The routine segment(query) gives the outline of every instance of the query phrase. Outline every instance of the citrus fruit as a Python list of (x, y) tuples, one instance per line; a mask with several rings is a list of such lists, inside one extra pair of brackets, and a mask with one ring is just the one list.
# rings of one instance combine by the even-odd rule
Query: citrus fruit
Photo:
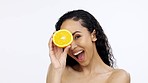
[(56, 31), (53, 35), (53, 42), (56, 46), (61, 47), (62, 47), (62, 48), (67, 46), (71, 44), (73, 40), (73, 36), (72, 36), (71, 32), (65, 29), (63, 29)]

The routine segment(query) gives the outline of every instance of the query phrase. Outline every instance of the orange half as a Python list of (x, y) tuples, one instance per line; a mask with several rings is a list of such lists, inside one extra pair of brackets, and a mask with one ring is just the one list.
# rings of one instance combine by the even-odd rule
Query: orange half
[(63, 48), (71, 44), (73, 40), (73, 36), (72, 36), (71, 32), (65, 29), (63, 29), (56, 31), (53, 35), (53, 43), (57, 46)]

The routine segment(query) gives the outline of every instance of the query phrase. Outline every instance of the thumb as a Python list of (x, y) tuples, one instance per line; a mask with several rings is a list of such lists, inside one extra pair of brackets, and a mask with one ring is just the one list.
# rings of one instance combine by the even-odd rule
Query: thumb
[(69, 49), (71, 46), (70, 45), (68, 46), (64, 49), (64, 52), (63, 52), (66, 57), (67, 55), (67, 54), (69, 50)]
[(70, 47), (71, 46), (67, 46), (66, 48), (65, 46), (64, 52), (62, 54), (63, 57), (60, 57), (64, 60), (66, 60), (68, 51)]

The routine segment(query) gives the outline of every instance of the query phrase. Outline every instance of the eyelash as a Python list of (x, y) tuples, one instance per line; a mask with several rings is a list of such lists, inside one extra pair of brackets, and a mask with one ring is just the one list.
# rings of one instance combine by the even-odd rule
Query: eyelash
[(80, 35), (77, 35), (75, 36), (74, 37), (75, 40), (81, 37)]

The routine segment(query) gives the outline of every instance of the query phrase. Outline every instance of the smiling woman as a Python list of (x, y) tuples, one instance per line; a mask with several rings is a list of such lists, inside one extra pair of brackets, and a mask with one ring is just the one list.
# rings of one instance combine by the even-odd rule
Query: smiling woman
[(56, 24), (56, 30), (65, 29), (71, 32), (73, 36), (73, 39), (72, 43), (68, 46), (64, 48), (60, 48), (53, 44), (52, 41), (52, 36), (49, 42), (49, 49), (50, 47), (49, 53), (51, 61), (48, 72), (47, 77), (47, 83), (94, 83), (98, 82), (103, 83), (130, 83), (130, 77), (128, 73), (124, 70), (122, 69), (115, 69), (114, 67), (115, 61), (114, 63), (114, 58), (112, 53), (111, 46), (110, 46), (107, 38), (102, 28), (99, 23), (89, 12), (82, 10), (75, 10), (67, 13), (62, 16)]

